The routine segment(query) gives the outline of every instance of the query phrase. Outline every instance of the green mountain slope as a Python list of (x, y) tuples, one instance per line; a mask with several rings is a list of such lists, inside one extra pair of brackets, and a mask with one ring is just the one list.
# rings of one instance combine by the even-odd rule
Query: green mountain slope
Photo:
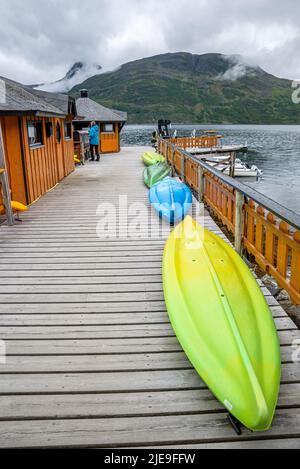
[(292, 103), (292, 89), (290, 80), (280, 79), (265, 72), (260, 68), (244, 64), (238, 56), (229, 57), (219, 54), (194, 55), (187, 53), (175, 53), (146, 58), (125, 64), (116, 71), (92, 77), (70, 91), (73, 96), (78, 96), (80, 88), (88, 88), (90, 98), (106, 106), (129, 112), (129, 123), (155, 123), (160, 118), (166, 118), (178, 123), (253, 124), (300, 124), (300, 106)]

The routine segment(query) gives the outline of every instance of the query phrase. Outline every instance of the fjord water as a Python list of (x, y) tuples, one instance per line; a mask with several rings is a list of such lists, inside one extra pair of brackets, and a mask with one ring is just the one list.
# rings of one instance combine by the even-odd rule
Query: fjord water
[[(188, 136), (195, 128), (198, 135), (204, 130), (218, 130), (223, 137), (224, 144), (248, 144), (249, 150), (248, 155), (239, 155), (239, 157), (250, 165), (254, 164), (263, 170), (263, 176), (260, 180), (241, 178), (241, 182), (254, 188), (284, 206), (300, 214), (300, 126), (272, 126), (236, 125), (221, 126), (185, 125), (172, 125), (172, 133), (176, 128), (179, 136)], [(146, 125), (127, 125), (123, 131), (122, 140), (122, 145), (149, 145), (151, 141), (151, 135), (156, 126)]]

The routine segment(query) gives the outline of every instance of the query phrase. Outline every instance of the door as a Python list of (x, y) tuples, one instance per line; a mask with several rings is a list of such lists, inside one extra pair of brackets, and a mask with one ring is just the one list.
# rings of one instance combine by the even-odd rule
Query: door
[(61, 119), (56, 121), (55, 130), (55, 136), (56, 154), (57, 162), (58, 174), (59, 180), (62, 180), (65, 176), (64, 160), (63, 149), (63, 134), (62, 123)]

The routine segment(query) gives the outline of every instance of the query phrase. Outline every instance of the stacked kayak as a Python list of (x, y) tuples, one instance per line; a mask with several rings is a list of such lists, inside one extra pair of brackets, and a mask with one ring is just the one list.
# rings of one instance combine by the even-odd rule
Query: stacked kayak
[(192, 194), (189, 188), (184, 184), (169, 177), (152, 187), (149, 194), (149, 199), (152, 205), (159, 215), (159, 216), (172, 224), (183, 220), (190, 210), (192, 203)]
[(164, 156), (154, 152), (155, 151), (147, 151), (142, 155), (142, 159), (144, 163), (146, 166), (150, 166), (162, 163), (165, 163), (165, 159)]
[(203, 228), (188, 216), (172, 233), (165, 247), (163, 266), (163, 281), (166, 304), (174, 330), (187, 356), (200, 376), (220, 402), (238, 421), (251, 430), (256, 431), (266, 431), (271, 427), (278, 398), (281, 371), (279, 339), (271, 313), (263, 295), (250, 271), (239, 255), (226, 243), (217, 236)]
[(171, 172), (171, 168), (168, 164), (164, 163), (160, 163), (160, 164), (153, 165), (146, 168), (144, 172), (144, 182), (146, 186), (150, 189), (151, 187), (164, 179), (169, 176), (170, 176)]

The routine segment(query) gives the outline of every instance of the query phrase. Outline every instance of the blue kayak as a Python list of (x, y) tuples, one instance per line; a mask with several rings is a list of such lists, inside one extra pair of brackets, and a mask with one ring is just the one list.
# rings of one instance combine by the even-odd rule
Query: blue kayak
[(153, 186), (150, 191), (149, 196), (150, 201), (154, 208), (158, 213), (160, 217), (171, 223), (175, 223), (183, 221), (190, 209), (192, 202), (192, 194), (189, 188), (184, 184), (169, 177)]

